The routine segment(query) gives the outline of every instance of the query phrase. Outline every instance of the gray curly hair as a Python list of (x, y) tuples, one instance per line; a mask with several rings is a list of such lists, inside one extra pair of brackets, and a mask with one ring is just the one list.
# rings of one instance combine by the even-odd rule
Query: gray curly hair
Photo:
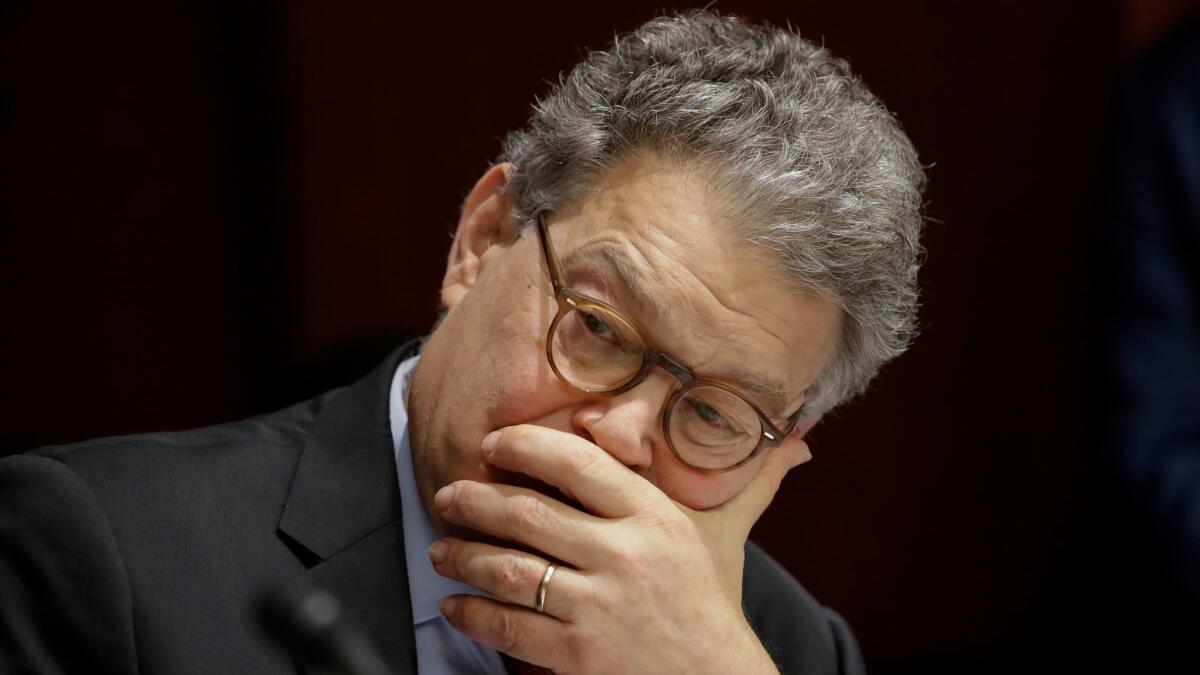
[(605, 51), (593, 51), (537, 104), (528, 125), (507, 135), (500, 159), (516, 165), (508, 189), (521, 222), (530, 224), (538, 212), (562, 209), (622, 159), (649, 150), (710, 166), (710, 172), (741, 205), (747, 241), (775, 250), (793, 284), (838, 304), (844, 315), (836, 353), (809, 388), (806, 406), (810, 414), (823, 413), (864, 391), (884, 363), (904, 352), (915, 333), (918, 270), (923, 254), (919, 241), (924, 174), (914, 148), (894, 118), (851, 71), (847, 63), (792, 32), (702, 10), (655, 19), (620, 37)]

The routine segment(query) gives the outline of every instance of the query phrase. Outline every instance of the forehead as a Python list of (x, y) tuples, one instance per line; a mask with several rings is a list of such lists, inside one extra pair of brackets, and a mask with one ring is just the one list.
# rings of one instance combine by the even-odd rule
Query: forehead
[(730, 380), (757, 395), (753, 397), (767, 406), (769, 398), (780, 404), (778, 412), (795, 410), (802, 395), (833, 352), (841, 315), (835, 305), (793, 288), (785, 281), (775, 254), (747, 243), (726, 215), (725, 203), (709, 189), (703, 174), (678, 164), (645, 157), (626, 163), (604, 176), (575, 206), (555, 216), (550, 231), (568, 275), (594, 272), (606, 282), (613, 281), (613, 299), (623, 311), (628, 311), (660, 349), (683, 361), (700, 375)]

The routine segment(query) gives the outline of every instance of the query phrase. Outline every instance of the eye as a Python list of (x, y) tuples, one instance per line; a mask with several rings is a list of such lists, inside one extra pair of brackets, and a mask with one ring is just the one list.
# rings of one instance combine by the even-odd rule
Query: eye
[(587, 311), (583, 311), (584, 321), (585, 325), (589, 331), (596, 335), (607, 336), (612, 336), (615, 332), (613, 327), (595, 314)]
[(734, 434), (735, 430), (723, 413), (715, 406), (707, 404), (703, 400), (689, 397), (685, 399), (693, 415), (707, 428), (707, 434), (714, 432), (721, 434)]
[(728, 426), (722, 414), (714, 407), (708, 404), (698, 400), (689, 398), (688, 401), (695, 413), (705, 422), (714, 426)]

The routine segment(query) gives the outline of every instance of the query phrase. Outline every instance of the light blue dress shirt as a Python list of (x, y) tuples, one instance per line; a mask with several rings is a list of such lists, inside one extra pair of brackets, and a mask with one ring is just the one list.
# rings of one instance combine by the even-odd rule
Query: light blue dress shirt
[(429, 560), (428, 548), (438, 538), (421, 501), (414, 475), (404, 396), (408, 378), (419, 358), (415, 356), (400, 364), (392, 380), (389, 405), (391, 427), (401, 499), (407, 570), (414, 624), (418, 671), (422, 675), (449, 675), (472, 674), (503, 675), (507, 672), (497, 652), (469, 639), (450, 626), (440, 611), (441, 602), (447, 595), (467, 593), (481, 595), (479, 590), (437, 574)]

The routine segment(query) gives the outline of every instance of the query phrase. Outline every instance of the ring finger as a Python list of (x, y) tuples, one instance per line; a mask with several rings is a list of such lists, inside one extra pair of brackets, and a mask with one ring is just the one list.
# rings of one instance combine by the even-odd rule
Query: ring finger
[[(530, 608), (535, 608), (539, 587), (551, 562), (537, 555), (483, 543), (448, 538), (436, 542), (430, 550), (430, 557), (435, 569), (440, 575), (455, 579), (488, 593), (500, 600)], [(586, 592), (587, 579), (572, 568), (558, 566), (546, 584), (543, 607), (543, 613), (565, 620), (572, 620), (576, 617), (574, 609), (582, 606), (581, 600)]]

